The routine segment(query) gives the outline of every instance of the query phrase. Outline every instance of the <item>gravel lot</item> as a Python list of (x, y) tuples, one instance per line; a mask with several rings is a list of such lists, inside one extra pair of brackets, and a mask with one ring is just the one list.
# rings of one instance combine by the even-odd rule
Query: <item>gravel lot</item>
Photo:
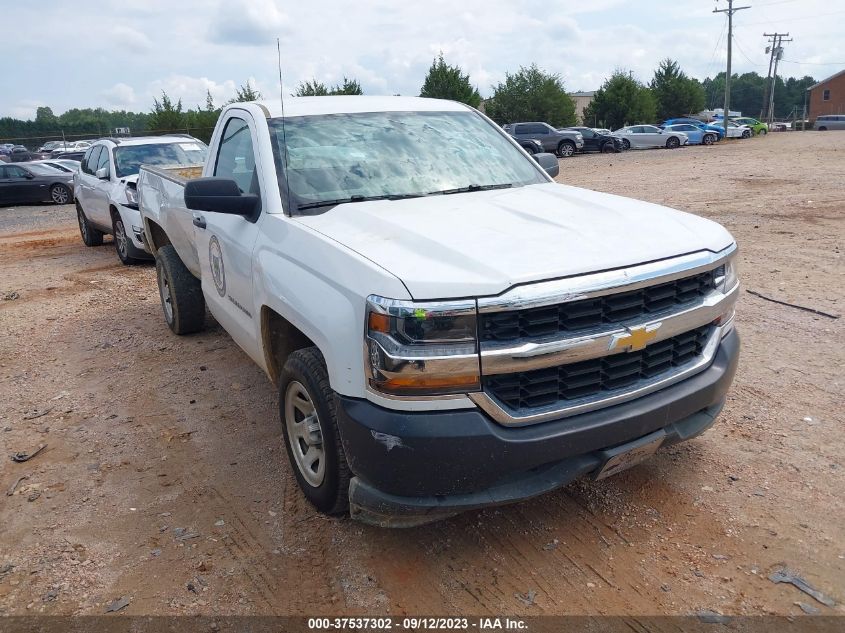
[[(828, 614), (845, 614), (845, 549), (844, 320), (827, 318), (743, 294), (737, 317), (744, 347), (736, 383), (718, 425), (694, 441), (668, 449), (623, 476), (599, 482), (584, 481), (524, 504), (472, 513), (417, 530), (389, 531), (316, 515), (298, 491), (283, 449), (274, 387), (218, 326), (191, 337), (173, 337), (162, 320), (153, 266), (121, 267), (110, 244), (89, 250), (79, 240), (73, 206), (0, 208), (0, 444), (4, 454), (47, 447), (26, 464), (0, 459), (2, 493), (0, 517), (0, 614), (100, 614), (117, 598), (129, 599), (123, 614), (680, 614), (710, 610), (726, 614), (802, 614), (799, 602)], [(845, 133), (791, 133), (701, 147), (576, 157), (561, 161), (560, 181), (673, 206), (723, 222), (739, 240), (744, 288), (834, 314), (845, 313), (845, 223)], [(770, 582), (768, 575), (785, 565), (838, 604), (827, 608), (791, 585)]]

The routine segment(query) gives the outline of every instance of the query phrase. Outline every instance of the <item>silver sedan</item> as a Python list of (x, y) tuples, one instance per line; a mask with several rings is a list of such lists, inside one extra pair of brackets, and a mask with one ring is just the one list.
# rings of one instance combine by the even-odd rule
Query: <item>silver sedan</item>
[(671, 149), (688, 144), (689, 140), (685, 133), (678, 131), (667, 131), (651, 125), (637, 125), (624, 127), (612, 133), (621, 139), (624, 149), (637, 148), (648, 148), (665, 147)]

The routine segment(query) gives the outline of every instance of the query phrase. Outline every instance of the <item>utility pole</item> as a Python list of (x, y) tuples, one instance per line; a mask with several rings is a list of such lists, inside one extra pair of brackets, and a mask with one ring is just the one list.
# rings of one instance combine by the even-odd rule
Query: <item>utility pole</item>
[(732, 23), (733, 14), (741, 10), (752, 8), (749, 6), (733, 7), (733, 0), (727, 0), (728, 4), (728, 9), (714, 9), (713, 13), (727, 13), (728, 17), (727, 63), (727, 68), (725, 82), (725, 94), (724, 105), (723, 122), (726, 139), (728, 136), (728, 123), (730, 108), (730, 90), (731, 72), (732, 50)]
[(793, 41), (792, 39), (784, 40), (784, 38), (790, 34), (788, 32), (783, 34), (773, 34), (777, 36), (777, 43), (772, 50), (774, 62), (771, 85), (769, 92), (768, 117), (768, 123), (771, 124), (774, 118), (774, 95), (776, 84), (778, 63), (783, 55), (783, 49), (782, 44), (785, 42), (789, 42)]
[(771, 76), (776, 46), (775, 47), (776, 37), (781, 34), (776, 33), (770, 34), (764, 33), (764, 37), (771, 38), (771, 45), (766, 47), (766, 53), (770, 53), (770, 58), (766, 81), (766, 88), (760, 116), (760, 121), (766, 121), (768, 114), (768, 108)]

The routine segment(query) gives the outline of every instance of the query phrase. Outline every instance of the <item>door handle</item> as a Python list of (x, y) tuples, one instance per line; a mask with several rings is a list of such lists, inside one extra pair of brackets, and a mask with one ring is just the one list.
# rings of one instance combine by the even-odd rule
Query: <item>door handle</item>
[(194, 226), (202, 229), (206, 229), (207, 225), (206, 221), (204, 217), (199, 215), (194, 216), (192, 221)]

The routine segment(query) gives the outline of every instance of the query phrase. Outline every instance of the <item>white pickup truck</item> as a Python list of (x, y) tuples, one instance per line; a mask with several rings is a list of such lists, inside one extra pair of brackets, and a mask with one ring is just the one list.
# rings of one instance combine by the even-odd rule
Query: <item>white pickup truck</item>
[(738, 362), (739, 340), (733, 322), (738, 289), (735, 240), (721, 225), (661, 206), (554, 183), (558, 161), (546, 153), (531, 158), (499, 127), (475, 110), (454, 102), (416, 98), (351, 96), (289, 99), (284, 105), (265, 102), (233, 104), (222, 110), (201, 179), (186, 180), (166, 169), (141, 168), (138, 188), (146, 245), (155, 257), (165, 320), (177, 335), (201, 330), (207, 309), (278, 387), (281, 428), (294, 473), (305, 495), (320, 510), (387, 526), (417, 525), (469, 509), (518, 501), (558, 488), (580, 476), (607, 477), (643, 460), (663, 446), (686, 440), (708, 429), (722, 408)]

